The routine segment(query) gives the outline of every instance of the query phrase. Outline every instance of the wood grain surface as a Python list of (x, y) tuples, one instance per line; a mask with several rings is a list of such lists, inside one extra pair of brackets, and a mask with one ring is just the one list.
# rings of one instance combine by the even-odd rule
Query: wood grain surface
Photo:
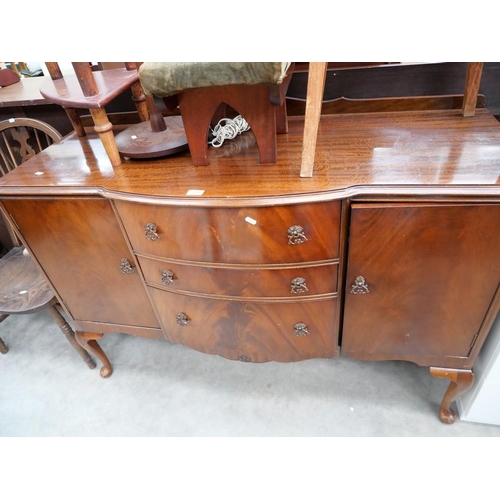
[[(244, 302), (190, 297), (151, 288), (150, 292), (162, 323), (166, 340), (183, 344), (206, 353), (217, 354), (232, 359), (237, 359), (255, 362), (276, 361), (287, 362), (319, 357), (328, 358), (337, 356), (337, 339), (335, 299), (269, 304), (257, 302)], [(308, 334), (301, 336), (295, 336), (294, 326), (298, 323), (305, 323)], [(182, 326), (177, 320), (178, 313), (186, 316), (186, 325)]]
[[(492, 302), (500, 282), (500, 233), (493, 228), (500, 228), (500, 205), (436, 205), (435, 204), (352, 204), (348, 266), (347, 270), (342, 351), (353, 357), (363, 359), (406, 359), (425, 365), (465, 367), (472, 364), (469, 356), (480, 331), (485, 314)], [(370, 291), (364, 294), (352, 294), (352, 286), (357, 276), (363, 276)]]
[[(191, 261), (243, 264), (262, 264), (319, 261), (338, 258), (339, 244), (340, 203), (336, 201), (301, 205), (262, 207), (224, 208), (204, 208), (155, 206), (117, 201), (115, 204), (135, 252), (169, 258)], [(292, 226), (300, 226), (307, 240), (299, 244), (291, 244), (288, 232)], [(148, 223), (153, 223), (157, 228), (158, 239), (154, 242), (145, 238), (145, 228)]]
[(154, 328), (159, 326), (138, 272), (123, 274), (120, 270), (121, 258), (128, 259), (134, 267), (134, 262), (110, 205), (106, 199), (77, 199), (5, 201), (5, 205), (28, 243), (33, 255), (42, 266), (75, 320), (92, 320), (96, 322), (122, 324)]
[[(187, 152), (172, 157), (150, 160), (129, 160), (114, 168), (107, 163), (101, 142), (91, 131), (87, 137), (78, 138), (73, 134), (28, 162), (8, 177), (0, 179), (0, 196), (40, 194), (100, 194), (106, 197), (136, 199), (146, 203), (203, 206), (240, 206), (245, 202), (254, 205), (273, 205), (279, 196), (283, 203), (339, 198), (348, 196), (413, 194), (424, 195), (498, 195), (500, 187), (500, 123), (486, 110), (477, 110), (475, 117), (463, 118), (460, 110), (322, 116), (319, 128), (314, 174), (311, 178), (299, 178), (303, 132), (303, 118), (293, 116), (289, 121), (289, 134), (278, 134), (278, 158), (274, 165), (259, 165), (257, 148), (254, 143), (226, 157), (221, 150), (209, 150), (210, 166), (194, 167)], [(193, 196), (191, 190), (198, 190), (203, 194)]]

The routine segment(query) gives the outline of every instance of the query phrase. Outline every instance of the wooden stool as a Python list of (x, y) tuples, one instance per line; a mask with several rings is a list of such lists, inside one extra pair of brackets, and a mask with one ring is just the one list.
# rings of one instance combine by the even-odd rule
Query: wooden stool
[(76, 77), (72, 75), (63, 76), (58, 63), (51, 62), (45, 63), (52, 79), (46, 80), (40, 89), (40, 93), (48, 100), (62, 106), (65, 110), (78, 136), (81, 137), (86, 135), (77, 109), (88, 109), (93, 119), (96, 131), (99, 135), (112, 165), (117, 166), (121, 164), (121, 159), (112, 130), (112, 126), (106, 113), (105, 106), (121, 93), (130, 88), (139, 116), (140, 121), (148, 121), (149, 115), (146, 99), (139, 81), (135, 63), (125, 63), (125, 68), (113, 69), (93, 72), (88, 62), (72, 62)]
[[(234, 83), (246, 80), (230, 74), (230, 84), (223, 85), (224, 77), (217, 79), (217, 75), (210, 73), (211, 64), (232, 64), (230, 63), (203, 63), (204, 75), (199, 76), (189, 89), (170, 88), (167, 82), (162, 89), (161, 72), (163, 64), (166, 72), (183, 72), (189, 75), (193, 70), (192, 66), (201, 63), (182, 63), (175, 67), (175, 63), (144, 63), (139, 70), (140, 81), (146, 94), (171, 99), (172, 93), (176, 93), (192, 160), (195, 166), (208, 165), (208, 138), (210, 125), (214, 116), (223, 105), (227, 105), (243, 116), (248, 123), (256, 139), (261, 163), (275, 163), (277, 159), (276, 146), (276, 134), (288, 132), (285, 95), (293, 72), (293, 63), (286, 69), (286, 75), (280, 83), (258, 83), (258, 77), (250, 83)], [(150, 74), (154, 71), (157, 73), (154, 77)], [(263, 63), (243, 63), (250, 65)], [(182, 75), (177, 80), (183, 82)], [(161, 65), (156, 67), (151, 65)]]

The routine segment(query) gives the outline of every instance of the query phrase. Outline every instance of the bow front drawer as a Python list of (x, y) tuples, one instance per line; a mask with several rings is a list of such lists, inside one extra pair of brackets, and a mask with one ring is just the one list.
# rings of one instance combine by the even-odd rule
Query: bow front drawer
[(230, 359), (256, 362), (275, 361), (288, 362), (320, 357), (327, 358), (337, 357), (336, 314), (336, 298), (305, 301), (288, 301), (258, 302), (201, 298), (167, 292), (154, 288), (150, 288), (150, 293), (159, 315), (165, 336), (169, 341), (182, 344), (206, 353), (217, 354)]
[(220, 208), (161, 206), (118, 201), (115, 204), (135, 252), (141, 254), (188, 261), (252, 264), (306, 262), (334, 259), (338, 257), (339, 245), (340, 201), (266, 207)]
[(337, 289), (337, 264), (327, 264), (292, 267), (288, 266), (284, 267), (260, 268), (249, 266), (230, 267), (223, 265), (189, 265), (143, 257), (139, 257), (140, 266), (147, 283), (153, 286), (158, 286), (170, 291), (194, 292), (194, 293), (240, 297), (270, 297), (301, 298), (315, 295), (334, 294)]

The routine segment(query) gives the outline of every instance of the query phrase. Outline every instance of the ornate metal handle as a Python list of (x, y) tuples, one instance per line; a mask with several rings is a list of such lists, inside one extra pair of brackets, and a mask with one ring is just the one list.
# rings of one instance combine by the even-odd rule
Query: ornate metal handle
[(176, 323), (183, 327), (187, 326), (188, 324), (188, 317), (183, 313), (178, 313), (176, 316)]
[(304, 230), (301, 226), (297, 225), (294, 225), (289, 228), (287, 234), (288, 232), (288, 244), (293, 245), (301, 244), (309, 240), (307, 238), (305, 235)]
[(369, 293), (369, 290), (368, 285), (365, 280), (362, 276), (358, 276), (355, 280), (353, 286), (352, 284), (350, 293), (355, 294), (365, 294)]
[(124, 257), (121, 261), (120, 266), (120, 271), (125, 274), (130, 274), (134, 272), (134, 268), (131, 265), (129, 261), (125, 258)]
[(294, 328), (294, 336), (304, 336), (309, 335), (308, 328), (307, 330), (307, 325), (304, 323), (296, 323), (293, 328)]
[(145, 238), (151, 241), (157, 241), (160, 237), (157, 233), (157, 227), (155, 224), (151, 223), (147, 223), (145, 227)]
[(164, 270), (162, 273), (161, 278), (161, 282), (164, 284), (169, 286), (174, 285), (174, 280), (173, 282), (174, 276), (174, 275), (172, 271), (168, 270)]
[(308, 290), (305, 279), (301, 277), (295, 277), (291, 282), (291, 293), (295, 293), (295, 294), (308, 292)]
[(238, 360), (244, 362), (250, 362), (251, 360), (251, 358), (247, 356), (243, 355), (241, 355), (237, 357)]

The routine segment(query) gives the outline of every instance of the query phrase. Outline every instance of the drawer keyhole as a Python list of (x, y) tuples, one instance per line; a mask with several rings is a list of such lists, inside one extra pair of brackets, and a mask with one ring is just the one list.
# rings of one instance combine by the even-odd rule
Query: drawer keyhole
[(145, 238), (151, 241), (155, 241), (159, 240), (160, 237), (157, 233), (157, 227), (155, 224), (151, 223), (147, 223), (145, 227)]
[(296, 323), (293, 328), (294, 328), (294, 336), (305, 336), (309, 335), (308, 328), (307, 330), (307, 325), (304, 323)]
[(307, 292), (308, 290), (305, 279), (301, 277), (295, 277), (291, 282), (291, 293), (298, 294)]
[(309, 240), (307, 238), (302, 227), (298, 225), (294, 225), (289, 228), (287, 233), (288, 235), (288, 244), (293, 245), (301, 244)]
[(369, 290), (368, 285), (365, 280), (363, 276), (358, 276), (355, 280), (353, 285), (351, 285), (351, 289), (350, 293), (353, 294), (365, 294), (369, 293)]
[(120, 271), (124, 274), (130, 274), (134, 272), (134, 270), (129, 261), (125, 258), (124, 257), (121, 261), (120, 266)]
[(188, 317), (183, 313), (178, 313), (176, 316), (176, 323), (183, 327), (186, 327), (188, 324)]
[(161, 282), (166, 285), (169, 286), (174, 285), (174, 275), (172, 271), (168, 270), (164, 270), (162, 273), (161, 278)]

